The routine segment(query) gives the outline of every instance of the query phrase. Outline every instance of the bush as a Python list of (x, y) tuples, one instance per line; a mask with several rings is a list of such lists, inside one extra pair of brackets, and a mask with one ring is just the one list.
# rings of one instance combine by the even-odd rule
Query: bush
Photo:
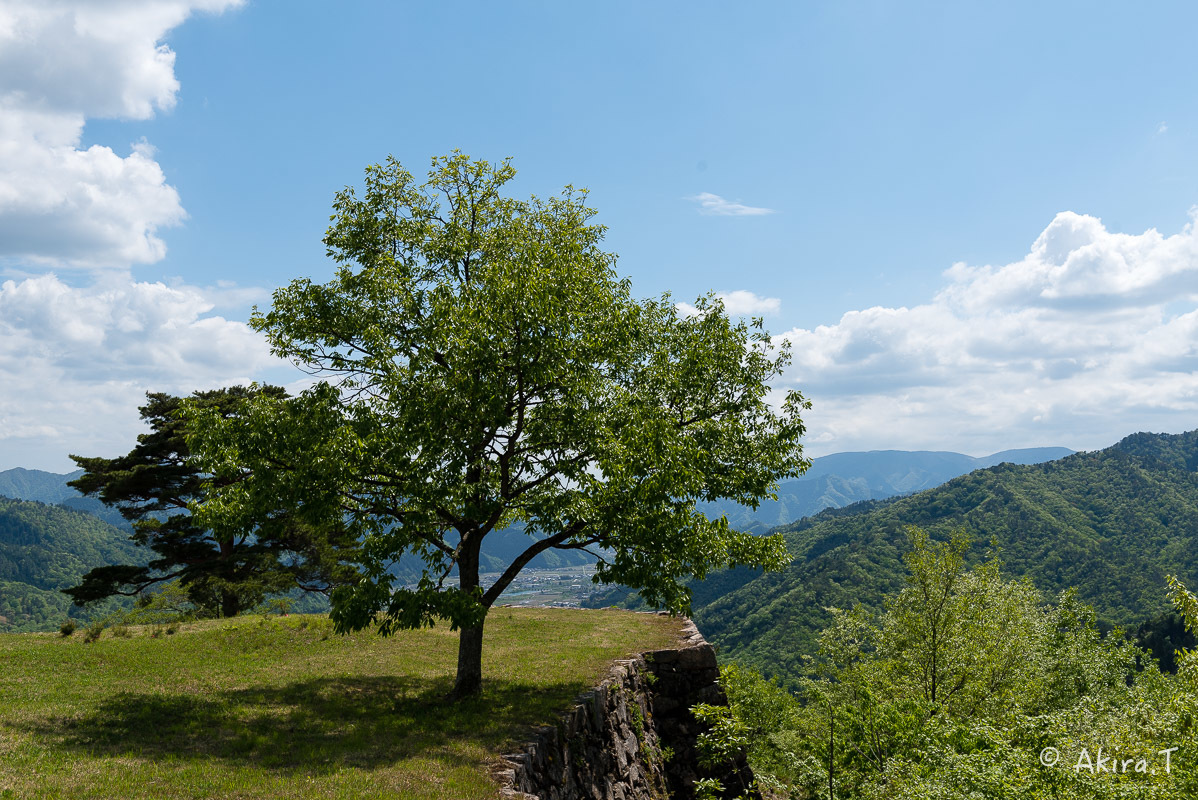
[(71, 636), (77, 628), (77, 623), (72, 619), (68, 617), (59, 628), (61, 636), (66, 637)]
[(105, 626), (103, 620), (95, 620), (89, 624), (85, 630), (84, 643), (90, 643), (98, 640), (101, 636)]
[(288, 616), (291, 612), (295, 604), (295, 600), (287, 596), (277, 596), (263, 601), (252, 609), (250, 613), (258, 614), (264, 621), (268, 620), (271, 616)]

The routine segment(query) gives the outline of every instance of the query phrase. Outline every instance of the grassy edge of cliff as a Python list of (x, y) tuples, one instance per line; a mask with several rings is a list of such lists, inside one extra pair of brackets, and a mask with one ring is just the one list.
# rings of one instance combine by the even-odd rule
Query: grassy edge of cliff
[(619, 611), (497, 608), (488, 617), (484, 648), (484, 692), (480, 698), (453, 705), (442, 700), (452, 685), (458, 637), (444, 626), (382, 638), (370, 631), (339, 637), (323, 616), (249, 617), (184, 624), (171, 633), (164, 627), (130, 627), (123, 637), (107, 631), (99, 641), (85, 644), (82, 634), (0, 634), (0, 797), (161, 798), (239, 797), (313, 798), (318, 797), (493, 798), (497, 792), (488, 772), (497, 755), (528, 739), (532, 727), (553, 723), (577, 695), (604, 678), (614, 659), (676, 644), (681, 623), (678, 619)]

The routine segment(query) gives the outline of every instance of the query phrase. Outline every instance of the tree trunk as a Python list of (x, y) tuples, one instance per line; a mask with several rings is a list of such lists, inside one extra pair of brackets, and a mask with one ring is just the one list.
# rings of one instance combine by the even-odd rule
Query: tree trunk
[[(480, 620), (476, 626), (467, 627), (463, 626), (460, 630), (458, 662), (455, 683), (450, 699), (456, 700), (481, 694), (482, 641), (484, 621)], [(471, 594), (479, 585), (479, 558), (481, 538), (468, 534), (463, 536), (458, 558), (459, 586), (461, 591)]]
[(227, 590), (221, 590), (221, 616), (225, 618), (229, 618), (237, 616), (241, 610), (240, 605), (240, 599), (235, 592)]
[[(236, 591), (230, 588), (218, 589), (220, 598), (221, 614), (222, 618), (229, 618), (237, 616), (241, 609), (241, 600)], [(232, 538), (225, 537), (219, 540), (218, 544), (219, 550), (219, 558), (222, 562), (231, 558), (233, 554), (235, 543)]]
[(460, 631), (459, 649), (456, 680), (450, 699), (460, 699), (481, 694), (481, 682), (483, 623), (473, 627), (463, 627)]

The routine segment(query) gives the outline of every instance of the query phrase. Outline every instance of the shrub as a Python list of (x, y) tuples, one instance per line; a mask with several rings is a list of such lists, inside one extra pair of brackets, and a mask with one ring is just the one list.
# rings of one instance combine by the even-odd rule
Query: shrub
[(77, 623), (72, 619), (68, 617), (59, 628), (61, 636), (66, 637), (71, 636), (77, 628)]
[(84, 643), (90, 643), (98, 640), (101, 636), (105, 626), (103, 620), (95, 620), (89, 624), (85, 630)]

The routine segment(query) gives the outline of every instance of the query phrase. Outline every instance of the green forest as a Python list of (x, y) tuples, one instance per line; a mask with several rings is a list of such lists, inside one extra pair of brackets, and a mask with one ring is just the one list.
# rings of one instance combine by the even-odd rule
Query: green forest
[[(145, 550), (130, 543), (128, 532), (118, 529), (87, 513), (41, 503), (12, 500), (0, 496), (0, 632), (36, 631), (56, 627), (71, 613), (71, 600), (59, 590), (78, 582), (82, 575), (96, 565), (119, 563), (144, 563), (147, 557)], [(128, 603), (110, 599), (85, 613), (75, 612), (81, 617), (106, 614)]]

